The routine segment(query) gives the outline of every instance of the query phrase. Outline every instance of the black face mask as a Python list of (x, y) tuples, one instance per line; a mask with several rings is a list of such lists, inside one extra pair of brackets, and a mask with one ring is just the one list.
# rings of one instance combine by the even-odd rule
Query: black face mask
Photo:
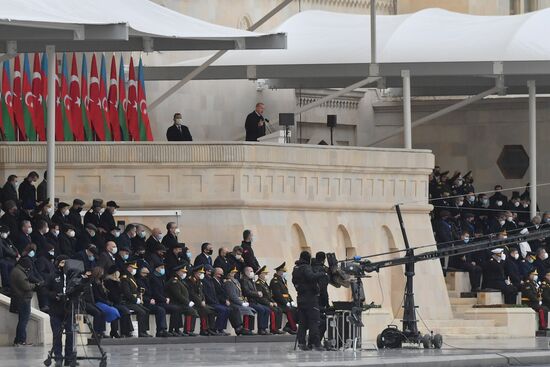
[(213, 250), (207, 250), (206, 253), (208, 255), (212, 255), (213, 254)]
[(78, 213), (80, 213), (82, 210), (82, 208), (77, 208), (74, 210)]

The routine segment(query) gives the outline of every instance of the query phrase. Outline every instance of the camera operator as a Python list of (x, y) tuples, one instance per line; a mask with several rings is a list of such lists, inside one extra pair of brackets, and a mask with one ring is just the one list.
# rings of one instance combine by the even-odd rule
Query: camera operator
[(53, 355), (55, 360), (55, 367), (61, 366), (63, 361), (62, 346), (62, 341), (63, 331), (65, 331), (65, 366), (70, 366), (76, 357), (73, 352), (73, 320), (71, 320), (71, 311), (69, 305), (70, 303), (67, 297), (67, 288), (68, 278), (64, 271), (65, 262), (70, 258), (65, 255), (61, 255), (56, 258), (55, 263), (56, 272), (49, 280), (46, 286), (46, 290), (50, 300), (50, 308), (49, 313), (52, 332)]
[(306, 251), (302, 251), (298, 260), (296, 261), (292, 276), (292, 281), (298, 294), (297, 300), (298, 302), (298, 313), (300, 322), (297, 335), (298, 341), (298, 345), (301, 350), (309, 350), (306, 340), (306, 333), (309, 328), (309, 343), (316, 350), (320, 351), (325, 350), (321, 347), (319, 331), (320, 314), (319, 299), (320, 291), (319, 282), (328, 278), (327, 274), (322, 272), (314, 272), (311, 265), (311, 254)]
[(14, 342), (14, 346), (20, 346), (33, 345), (26, 342), (26, 330), (31, 312), (31, 302), (33, 291), (37, 289), (39, 285), (33, 282), (30, 276), (32, 265), (32, 260), (28, 257), (22, 257), (12, 271), (10, 275), (10, 281), (12, 293), (10, 307), (10, 311), (18, 313), (18, 322), (16, 330), (16, 334)]
[(319, 331), (320, 339), (322, 339), (325, 333), (326, 329), (326, 314), (327, 310), (330, 306), (329, 303), (328, 286), (329, 284), (328, 269), (325, 265), (326, 256), (325, 252), (317, 252), (314, 258), (311, 263), (313, 272), (318, 273), (326, 274), (327, 276), (318, 281), (320, 293), (319, 294), (320, 318), (320, 322)]

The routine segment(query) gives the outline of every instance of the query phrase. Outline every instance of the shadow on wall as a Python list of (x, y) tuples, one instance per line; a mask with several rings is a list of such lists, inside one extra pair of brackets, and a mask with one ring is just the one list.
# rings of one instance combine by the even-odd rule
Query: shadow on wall
[[(382, 271), (390, 272), (389, 281), (389, 285), (391, 301), (391, 306), (394, 318), (399, 318), (402, 314), (402, 303), (404, 295), (405, 280), (404, 277), (404, 266), (395, 266), (388, 269), (383, 269)], [(387, 226), (383, 226), (384, 237), (387, 242), (385, 248), (387, 248), (389, 252), (399, 250), (395, 242), (393, 233)], [(389, 258), (396, 258), (400, 256), (399, 254), (392, 254)]]

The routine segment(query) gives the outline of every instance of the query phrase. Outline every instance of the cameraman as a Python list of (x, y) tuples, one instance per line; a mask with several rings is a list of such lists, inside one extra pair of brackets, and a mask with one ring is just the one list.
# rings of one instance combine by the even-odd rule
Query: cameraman
[(311, 262), (313, 273), (319, 273), (326, 274), (327, 276), (319, 280), (318, 284), (320, 293), (319, 294), (320, 318), (320, 324), (319, 331), (320, 339), (322, 339), (325, 333), (326, 329), (326, 314), (327, 310), (330, 306), (329, 303), (328, 286), (329, 284), (328, 269), (325, 265), (326, 256), (325, 252), (317, 252), (314, 259), (313, 258)]
[(292, 276), (292, 281), (298, 294), (297, 298), (298, 304), (298, 313), (300, 322), (297, 335), (298, 341), (298, 345), (301, 350), (309, 350), (306, 340), (306, 333), (309, 328), (309, 343), (315, 350), (320, 351), (325, 350), (321, 347), (319, 331), (320, 314), (319, 299), (320, 291), (319, 282), (323, 280), (327, 279), (327, 274), (321, 272), (317, 273), (313, 271), (311, 264), (311, 254), (306, 251), (302, 251), (298, 261), (296, 261)]
[(18, 322), (16, 330), (16, 334), (14, 342), (14, 346), (22, 346), (33, 345), (26, 342), (26, 330), (31, 312), (31, 302), (33, 291), (37, 289), (39, 285), (33, 282), (30, 276), (32, 265), (32, 260), (28, 257), (22, 257), (12, 271), (10, 275), (10, 281), (12, 293), (10, 308), (10, 311), (18, 313)]
[(71, 314), (70, 305), (66, 295), (68, 279), (64, 271), (65, 262), (70, 258), (65, 255), (61, 255), (56, 258), (54, 265), (56, 269), (55, 273), (48, 281), (46, 288), (50, 301), (50, 323), (52, 331), (53, 356), (55, 360), (55, 367), (61, 366), (63, 361), (62, 346), (62, 341), (63, 331), (65, 331), (65, 366), (70, 366), (76, 357), (73, 351), (73, 320), (71, 320)]

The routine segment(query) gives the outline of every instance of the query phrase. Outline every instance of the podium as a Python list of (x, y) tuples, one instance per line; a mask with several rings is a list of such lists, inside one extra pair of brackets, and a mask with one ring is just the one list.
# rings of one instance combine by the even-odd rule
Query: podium
[[(276, 131), (259, 138), (258, 139), (259, 142), (266, 142), (273, 143), (284, 144), (286, 143), (285, 134), (285, 130), (278, 130)], [(291, 134), (290, 130), (289, 133), (289, 139), (291, 135)]]

